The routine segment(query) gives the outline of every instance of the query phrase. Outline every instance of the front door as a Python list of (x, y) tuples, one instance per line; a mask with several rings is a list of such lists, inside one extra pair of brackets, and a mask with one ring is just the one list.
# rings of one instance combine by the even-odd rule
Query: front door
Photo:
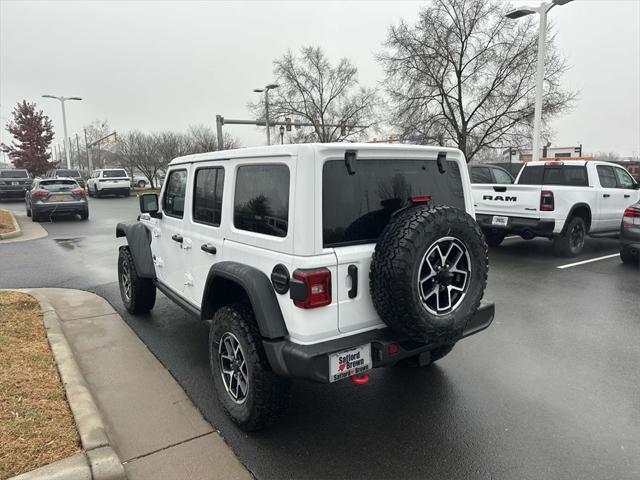
[(223, 236), (221, 232), (222, 206), (225, 172), (223, 167), (210, 164), (196, 167), (193, 174), (191, 202), (192, 207), (188, 215), (185, 215), (185, 227), (183, 231), (183, 249), (186, 245), (187, 267), (185, 285), (185, 293), (188, 299), (195, 305), (201, 305), (204, 289), (211, 264), (222, 260)]
[(183, 247), (183, 219), (185, 210), (188, 174), (188, 167), (181, 167), (169, 171), (166, 185), (161, 200), (162, 217), (157, 223), (159, 235), (156, 240), (158, 247), (155, 254), (154, 262), (158, 279), (177, 293), (182, 293), (184, 289), (185, 261), (185, 251)]

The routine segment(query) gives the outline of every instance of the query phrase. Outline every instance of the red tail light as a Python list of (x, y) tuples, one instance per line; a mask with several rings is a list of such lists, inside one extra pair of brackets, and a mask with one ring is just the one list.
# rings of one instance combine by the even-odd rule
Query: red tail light
[(47, 190), (41, 189), (36, 189), (32, 191), (32, 196), (39, 197), (43, 197), (47, 196), (49, 192)]
[(415, 196), (411, 198), (412, 203), (415, 204), (426, 203), (430, 201), (431, 201), (432, 197), (430, 196), (425, 195), (423, 196)]
[(302, 270), (295, 270), (292, 275), (293, 279), (290, 288), (290, 295), (297, 307), (307, 309), (315, 308), (331, 304), (331, 271), (325, 268), (320, 269)]
[(634, 207), (630, 207), (625, 209), (623, 216), (623, 226), (627, 227), (640, 226), (640, 208)]
[(554, 195), (552, 191), (542, 191), (540, 199), (540, 211), (554, 211), (555, 208), (554, 203)]
[(71, 193), (75, 196), (81, 196), (81, 197), (85, 196), (85, 190), (81, 188), (76, 188), (78, 189), (74, 189)]

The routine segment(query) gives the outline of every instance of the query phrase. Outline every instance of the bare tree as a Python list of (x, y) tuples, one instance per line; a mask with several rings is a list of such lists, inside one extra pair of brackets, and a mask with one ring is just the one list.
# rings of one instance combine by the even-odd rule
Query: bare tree
[[(193, 125), (189, 127), (187, 134), (191, 143), (191, 149), (190, 153), (201, 153), (215, 151), (217, 150), (217, 137), (213, 129), (209, 126), (200, 124), (201, 125)], [(240, 142), (234, 136), (227, 132), (225, 132), (223, 136), (224, 149), (238, 148), (240, 146)]]
[[(336, 66), (332, 66), (320, 47), (303, 47), (298, 56), (290, 51), (274, 61), (274, 70), (279, 88), (271, 91), (269, 103), (270, 113), (270, 121), (282, 121), (287, 117), (300, 119), (302, 122), (314, 124), (310, 133), (299, 133), (293, 140), (304, 141), (333, 142), (354, 139), (362, 136), (366, 127), (373, 125), (374, 111), (377, 99), (376, 91), (361, 87), (357, 79), (357, 68), (346, 58), (341, 59)], [(259, 117), (264, 118), (264, 103), (260, 101), (250, 106)], [(340, 126), (330, 128), (331, 124)]]
[[(532, 15), (514, 22), (503, 17), (510, 5), (496, 0), (433, 0), (432, 5), (420, 11), (418, 22), (412, 26), (403, 22), (391, 28), (385, 44), (387, 50), (378, 57), (387, 72), (386, 87), (393, 109), (392, 122), (405, 138), (419, 139), (420, 143), (433, 143), (456, 146), (464, 152), (468, 162), (482, 149), (521, 145), (531, 130), (534, 110), (535, 79), (537, 48), (537, 28)], [(543, 119), (548, 118), (565, 110), (572, 105), (575, 94), (560, 87), (561, 76), (569, 68), (554, 46), (554, 37), (549, 33), (545, 73), (545, 85), (543, 101)]]
[(595, 160), (609, 162), (614, 162), (619, 161), (620, 157), (618, 153), (616, 152), (598, 152), (593, 155), (593, 159)]

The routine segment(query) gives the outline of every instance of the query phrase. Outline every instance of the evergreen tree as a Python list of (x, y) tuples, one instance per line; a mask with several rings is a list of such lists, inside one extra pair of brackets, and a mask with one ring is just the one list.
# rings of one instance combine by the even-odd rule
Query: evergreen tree
[(7, 131), (15, 138), (6, 150), (16, 168), (25, 168), (34, 176), (43, 174), (55, 166), (57, 162), (49, 162), (50, 155), (47, 151), (54, 137), (51, 120), (41, 111), (36, 111), (36, 105), (25, 100), (18, 104), (12, 112), (13, 119), (7, 127)]

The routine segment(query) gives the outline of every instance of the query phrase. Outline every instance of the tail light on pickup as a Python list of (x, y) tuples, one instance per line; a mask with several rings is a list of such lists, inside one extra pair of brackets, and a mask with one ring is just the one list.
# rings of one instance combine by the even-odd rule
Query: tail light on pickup
[(325, 268), (305, 270), (299, 269), (293, 272), (290, 288), (290, 297), (298, 308), (308, 309), (325, 306), (331, 304), (331, 271)]
[(640, 226), (640, 208), (634, 207), (630, 207), (625, 209), (623, 216), (623, 226), (626, 227)]
[(555, 207), (554, 202), (554, 195), (552, 191), (541, 191), (540, 202), (540, 211), (554, 211)]

